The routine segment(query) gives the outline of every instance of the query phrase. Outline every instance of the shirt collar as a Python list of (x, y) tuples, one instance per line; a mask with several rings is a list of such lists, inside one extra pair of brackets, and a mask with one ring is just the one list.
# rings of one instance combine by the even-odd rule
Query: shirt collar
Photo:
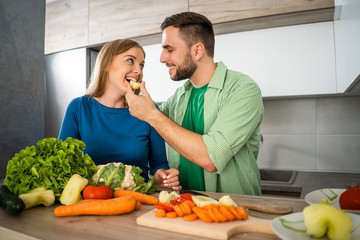
[(223, 88), (224, 83), (227, 70), (227, 68), (223, 62), (221, 61), (215, 64), (217, 65), (217, 66), (213, 76), (209, 84), (209, 87), (221, 89)]
[[(210, 81), (208, 86), (214, 88), (222, 89), (225, 79), (225, 77), (227, 69), (226, 65), (221, 61), (215, 64), (217, 65), (217, 66), (213, 76), (212, 75), (212, 79)], [(185, 91), (189, 89), (193, 86), (189, 79), (184, 83), (184, 89)]]

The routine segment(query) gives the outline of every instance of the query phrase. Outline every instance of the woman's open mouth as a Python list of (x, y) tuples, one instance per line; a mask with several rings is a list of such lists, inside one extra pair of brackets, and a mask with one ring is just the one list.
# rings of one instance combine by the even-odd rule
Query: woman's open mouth
[(140, 88), (141, 82), (137, 82), (137, 79), (129, 77), (126, 78), (126, 79), (130, 84), (130, 85), (133, 90), (136, 90)]

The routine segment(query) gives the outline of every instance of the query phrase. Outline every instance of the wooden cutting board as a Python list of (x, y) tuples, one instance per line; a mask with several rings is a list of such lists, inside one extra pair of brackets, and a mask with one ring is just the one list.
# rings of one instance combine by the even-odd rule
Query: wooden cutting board
[(215, 239), (227, 239), (233, 235), (244, 232), (251, 232), (271, 234), (275, 234), (272, 230), (270, 224), (271, 220), (257, 218), (255, 217), (249, 216), (247, 220), (243, 221), (235, 220), (231, 222), (219, 223), (207, 223), (199, 219), (195, 221), (189, 222), (185, 221), (179, 217), (175, 219), (163, 218), (157, 218), (155, 215), (156, 209), (154, 209), (138, 217), (136, 221), (138, 225), (170, 231), (197, 236), (210, 238)]

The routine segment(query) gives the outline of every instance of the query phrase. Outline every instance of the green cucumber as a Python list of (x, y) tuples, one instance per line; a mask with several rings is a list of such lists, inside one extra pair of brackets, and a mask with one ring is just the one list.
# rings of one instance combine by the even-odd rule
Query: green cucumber
[(25, 205), (23, 201), (17, 196), (10, 192), (10, 191), (7, 186), (3, 185), (1, 186), (0, 187), (0, 206), (9, 214), (13, 215), (17, 215), (21, 213), (25, 208)]

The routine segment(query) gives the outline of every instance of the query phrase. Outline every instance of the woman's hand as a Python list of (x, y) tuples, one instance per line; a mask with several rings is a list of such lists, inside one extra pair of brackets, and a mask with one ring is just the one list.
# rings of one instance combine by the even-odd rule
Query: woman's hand
[(171, 168), (171, 169), (164, 170), (166, 169), (159, 169), (155, 172), (154, 176), (155, 184), (160, 188), (164, 188), (162, 187), (169, 188), (170, 188), (176, 191), (180, 191), (182, 188), (179, 181), (179, 172), (177, 169)]

